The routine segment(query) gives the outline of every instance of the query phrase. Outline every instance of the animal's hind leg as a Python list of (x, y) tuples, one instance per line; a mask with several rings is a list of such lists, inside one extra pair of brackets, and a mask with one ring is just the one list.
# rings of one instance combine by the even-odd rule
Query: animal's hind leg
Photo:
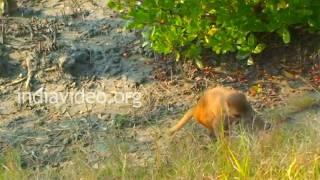
[(223, 137), (224, 135), (224, 125), (225, 124), (221, 123), (220, 118), (218, 121), (217, 119), (214, 123), (213, 121), (212, 128), (212, 133), (216, 139), (219, 139)]
[(226, 119), (221, 118), (217, 121), (214, 122), (212, 126), (213, 126), (213, 132), (216, 138), (223, 138), (229, 136), (230, 132), (229, 131), (230, 123), (229, 125), (230, 121)]
[(217, 138), (215, 131), (216, 130), (210, 129), (209, 130), (209, 137), (214, 140), (218, 139)]

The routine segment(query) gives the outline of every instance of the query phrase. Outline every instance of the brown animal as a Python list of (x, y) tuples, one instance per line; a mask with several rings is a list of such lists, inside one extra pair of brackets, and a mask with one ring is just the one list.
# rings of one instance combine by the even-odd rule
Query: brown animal
[(246, 96), (242, 93), (230, 88), (222, 87), (218, 87), (207, 90), (194, 107), (188, 110), (179, 122), (173, 127), (169, 131), (171, 135), (180, 129), (193, 117), (194, 117), (196, 121), (205, 127), (209, 130), (211, 136), (219, 137), (220, 127), (226, 133), (230, 126), (230, 125), (238, 122), (242, 120), (247, 124), (253, 125), (255, 127), (261, 128), (270, 127), (270, 124), (265, 123), (259, 118), (255, 118), (256, 114), (247, 100)]

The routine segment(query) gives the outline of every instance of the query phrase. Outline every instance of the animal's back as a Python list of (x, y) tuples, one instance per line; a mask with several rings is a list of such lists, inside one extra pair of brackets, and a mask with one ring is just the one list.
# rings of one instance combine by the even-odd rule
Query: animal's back
[(221, 87), (217, 87), (212, 89), (207, 90), (204, 94), (200, 99), (194, 110), (194, 118), (201, 124), (212, 131), (215, 121), (218, 121), (220, 117), (219, 116), (224, 114), (226, 110), (226, 98), (229, 93), (233, 90), (226, 88)]

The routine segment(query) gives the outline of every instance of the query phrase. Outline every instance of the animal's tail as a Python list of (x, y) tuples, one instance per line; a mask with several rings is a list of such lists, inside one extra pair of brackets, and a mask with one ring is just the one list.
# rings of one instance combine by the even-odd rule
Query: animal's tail
[(181, 119), (174, 127), (170, 128), (169, 132), (171, 135), (180, 129), (192, 118), (193, 114), (193, 108), (192, 108), (190, 109), (189, 109)]

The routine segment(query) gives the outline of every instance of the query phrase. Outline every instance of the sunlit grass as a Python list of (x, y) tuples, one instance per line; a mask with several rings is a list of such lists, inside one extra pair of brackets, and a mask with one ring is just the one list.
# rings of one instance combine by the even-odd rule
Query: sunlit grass
[(48, 178), (57, 179), (102, 179), (109, 178), (132, 179), (199, 179), (207, 178), (216, 179), (246, 179), (250, 178), (257, 179), (320, 179), (320, 144), (318, 140), (320, 138), (319, 131), (315, 128), (300, 125), (299, 127), (290, 127), (277, 129), (272, 132), (255, 135), (242, 131), (236, 136), (218, 141), (205, 144), (205, 137), (195, 137), (190, 133), (183, 133), (180, 138), (174, 139), (167, 148), (154, 153), (155, 158), (153, 162), (148, 164), (147, 168), (137, 166), (134, 162), (129, 160), (125, 143), (121, 144), (118, 143), (113, 145), (110, 150), (114, 154), (108, 159), (98, 168), (94, 168), (88, 165), (84, 159), (81, 153), (75, 155), (70, 165), (65, 168), (52, 170), (45, 169), (41, 172), (21, 169), (18, 153), (12, 151), (7, 153), (1, 162), (1, 179), (8, 179)]

